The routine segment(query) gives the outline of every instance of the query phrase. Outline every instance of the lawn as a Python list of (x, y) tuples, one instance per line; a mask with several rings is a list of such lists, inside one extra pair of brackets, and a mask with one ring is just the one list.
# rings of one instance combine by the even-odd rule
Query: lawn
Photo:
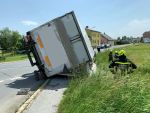
[(1, 59), (0, 57), (0, 62), (9, 62), (14, 61), (23, 60), (27, 59), (27, 55), (25, 54), (18, 54), (14, 55), (7, 54), (3, 55), (6, 57), (4, 58), (3, 59), (0, 55)]
[(134, 45), (123, 48), (125, 49), (127, 53), (127, 57), (137, 64), (138, 68), (131, 74), (130, 75), (120, 76), (116, 79), (114, 79), (114, 75), (109, 71), (108, 64), (109, 64), (108, 59), (108, 51), (104, 52), (105, 53), (100, 53), (96, 56), (96, 60), (97, 66), (98, 68), (96, 73), (91, 76), (84, 76), (87, 74), (82, 73), (82, 76), (73, 78), (70, 82), (68, 89), (65, 91), (63, 99), (60, 104), (59, 106), (58, 113), (150, 113), (150, 60), (150, 45), (147, 45), (142, 44), (138, 45)]

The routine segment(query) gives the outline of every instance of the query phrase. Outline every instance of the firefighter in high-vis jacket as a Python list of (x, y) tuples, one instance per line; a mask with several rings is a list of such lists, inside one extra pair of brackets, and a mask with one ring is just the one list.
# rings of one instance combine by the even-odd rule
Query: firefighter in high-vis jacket
[(126, 64), (130, 63), (132, 68), (134, 69), (138, 68), (137, 67), (133, 62), (128, 59), (127, 59), (126, 55), (126, 51), (124, 50), (120, 50), (118, 53), (118, 58), (116, 60), (112, 61), (110, 65), (109, 64), (109, 68), (114, 68), (114, 66), (118, 66), (119, 62), (121, 64)]

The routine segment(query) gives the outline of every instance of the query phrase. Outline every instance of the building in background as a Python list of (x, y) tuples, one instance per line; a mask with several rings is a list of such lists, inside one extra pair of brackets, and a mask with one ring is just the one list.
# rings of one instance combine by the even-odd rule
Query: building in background
[(142, 38), (139, 37), (135, 38), (131, 38), (131, 43), (140, 43), (141, 39)]
[(89, 29), (87, 25), (85, 29), (86, 31), (88, 36), (91, 42), (91, 44), (93, 48), (98, 48), (96, 47), (100, 46), (101, 42), (101, 33), (98, 31)]
[(150, 31), (145, 32), (143, 34), (142, 41), (145, 43), (150, 43)]
[(109, 44), (111, 47), (112, 45), (113, 47), (115, 40), (113, 39), (105, 33), (101, 33), (101, 44), (106, 44), (104, 45)]

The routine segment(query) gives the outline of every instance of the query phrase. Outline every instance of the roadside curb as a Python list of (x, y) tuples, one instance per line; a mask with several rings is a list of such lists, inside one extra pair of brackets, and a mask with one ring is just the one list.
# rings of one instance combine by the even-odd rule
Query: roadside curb
[(26, 110), (28, 106), (32, 104), (33, 100), (38, 96), (43, 89), (48, 83), (50, 80), (51, 79), (47, 79), (38, 89), (37, 91), (32, 94), (33, 95), (29, 97), (20, 107), (16, 112), (17, 113), (23, 113), (24, 111), (25, 110)]

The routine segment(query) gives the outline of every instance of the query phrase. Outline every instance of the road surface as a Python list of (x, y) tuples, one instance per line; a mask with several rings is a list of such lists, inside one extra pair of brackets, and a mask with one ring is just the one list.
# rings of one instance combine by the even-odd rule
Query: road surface
[[(103, 52), (107, 50), (111, 50), (116, 48), (120, 48), (132, 45), (133, 44), (125, 44), (123, 45), (118, 45), (112, 46), (109, 48), (100, 49), (100, 52)], [(98, 53), (97, 49), (94, 49), (95, 52)]]
[(31, 92), (28, 93), (32, 93), (43, 81), (36, 81), (33, 73), (35, 69), (36, 71), (36, 67), (31, 67), (29, 61), (27, 60), (24, 61), (21, 61), (5, 63), (0, 63), (0, 104), (1, 102), (0, 109), (0, 113), (15, 113), (15, 112), (21, 104), (25, 101), (28, 96), (29, 95), (17, 95), (17, 93), (20, 89), (21, 88), (27, 88), (31, 89)]

